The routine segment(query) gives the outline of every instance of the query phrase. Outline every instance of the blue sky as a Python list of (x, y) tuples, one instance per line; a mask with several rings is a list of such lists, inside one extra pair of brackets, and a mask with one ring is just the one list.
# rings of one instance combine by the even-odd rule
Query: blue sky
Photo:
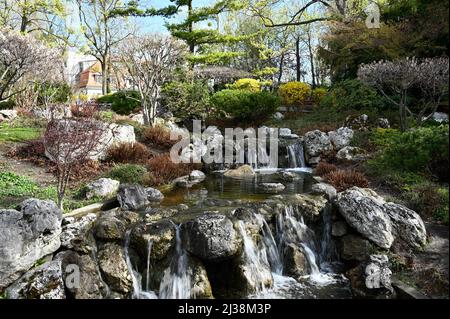
[[(161, 17), (148, 17), (146, 18), (141, 18), (137, 19), (139, 26), (141, 27), (143, 32), (166, 33), (167, 31), (164, 25), (167, 20)], [(172, 3), (168, 0), (152, 0), (148, 1), (145, 0), (140, 2), (144, 5), (148, 4), (157, 8), (161, 8), (169, 5)], [(215, 3), (215, 0), (194, 0), (194, 7), (199, 7)]]

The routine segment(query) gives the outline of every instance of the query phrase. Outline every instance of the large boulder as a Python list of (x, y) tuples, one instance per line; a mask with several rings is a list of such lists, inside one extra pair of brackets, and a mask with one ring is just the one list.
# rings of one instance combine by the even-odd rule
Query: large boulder
[(342, 127), (334, 131), (330, 131), (328, 134), (329, 137), (336, 150), (339, 150), (349, 145), (353, 137), (354, 133), (352, 129), (347, 127)]
[(55, 261), (51, 261), (31, 270), (19, 279), (6, 290), (6, 294), (9, 299), (66, 299), (63, 278), (62, 262), (57, 260)]
[(313, 164), (317, 164), (320, 160), (321, 155), (327, 154), (333, 150), (333, 146), (329, 137), (326, 133), (322, 132), (319, 130), (316, 130), (308, 132), (304, 135), (304, 144), (306, 156), (308, 163)]
[(5, 109), (7, 110), (0, 110), (0, 120), (7, 120), (9, 121), (15, 119), (17, 116), (17, 111), (15, 110)]
[(190, 221), (189, 221), (182, 225), (181, 232), (182, 239), (186, 246), (186, 250), (193, 255), (203, 260), (216, 261), (233, 257), (238, 251), (240, 247), (240, 241), (230, 219), (223, 215), (211, 212), (208, 212)]
[(101, 178), (97, 180), (86, 185), (86, 198), (89, 199), (96, 197), (103, 199), (111, 197), (117, 194), (119, 188), (120, 182), (116, 180), (108, 178)]
[(394, 241), (394, 237), (392, 231), (392, 227), (390, 219), (385, 213), (384, 206), (384, 200), (374, 192), (368, 189), (364, 189), (356, 187), (351, 188), (338, 194), (336, 200), (336, 204), (341, 214), (346, 220), (349, 225), (355, 229), (365, 237), (373, 242), (382, 248), (389, 249)]
[(367, 259), (370, 254), (375, 250), (372, 245), (369, 241), (365, 239), (360, 236), (351, 234), (347, 234), (340, 239), (338, 246), (341, 258), (348, 261), (354, 260), (359, 261), (363, 261)]
[(107, 243), (99, 250), (98, 257), (98, 262), (101, 271), (107, 284), (115, 291), (125, 294), (130, 294), (133, 290), (133, 286), (132, 275), (129, 270), (127, 265), (126, 258), (123, 247), (114, 243)]
[(143, 207), (148, 205), (152, 202), (161, 201), (164, 197), (161, 192), (153, 188), (145, 188), (140, 185), (136, 184), (124, 184), (120, 186), (118, 192), (117, 197), (119, 204), (122, 209), (131, 210), (137, 210)]
[(224, 174), (224, 176), (234, 178), (245, 178), (254, 177), (256, 173), (254, 171), (250, 165), (243, 165), (235, 169), (231, 169), (227, 170)]
[(427, 240), (426, 228), (420, 216), (416, 212), (401, 205), (389, 202), (384, 205), (385, 210), (387, 215), (390, 217), (396, 237), (400, 238), (409, 245), (416, 248), (419, 248), (425, 245)]
[(373, 190), (354, 187), (338, 194), (336, 202), (337, 207), (348, 223), (365, 237), (375, 243), (382, 248), (390, 248), (395, 238), (400, 239), (410, 246), (416, 248), (423, 246), (426, 242), (426, 230), (423, 222), (419, 215), (413, 211), (399, 204), (387, 202)]
[(122, 241), (125, 236), (126, 231), (130, 225), (137, 222), (140, 217), (138, 213), (127, 211), (122, 211), (116, 209), (105, 212), (102, 212), (95, 222), (93, 229), (94, 236), (97, 240), (104, 241)]
[(89, 241), (87, 233), (89, 232), (93, 224), (97, 217), (98, 216), (92, 213), (83, 216), (77, 219), (73, 217), (64, 218), (62, 224), (62, 232), (60, 237), (61, 241), (61, 247), (65, 249), (71, 249), (82, 252), (87, 253), (89, 250)]
[(309, 274), (308, 273), (309, 265), (306, 257), (302, 248), (292, 243), (287, 243), (283, 249), (283, 273), (287, 275), (295, 278)]
[(21, 211), (13, 210), (0, 210), (0, 291), (6, 287), (19, 277), (24, 272), (31, 268), (37, 260), (56, 251), (60, 246), (61, 223), (62, 213), (53, 201), (44, 201), (36, 199), (28, 199), (21, 203)]
[(151, 249), (151, 260), (160, 260), (166, 257), (169, 253), (174, 244), (175, 230), (173, 223), (168, 220), (163, 220), (149, 224), (143, 223), (134, 227), (131, 233), (131, 244), (141, 256), (147, 258), (148, 250)]
[[(88, 254), (80, 254), (70, 250), (59, 252), (54, 259), (62, 262), (63, 276), (67, 297), (77, 299), (101, 299), (107, 296), (108, 288), (101, 278), (98, 266), (95, 260)], [(79, 271), (79, 276), (75, 276), (74, 271)]]

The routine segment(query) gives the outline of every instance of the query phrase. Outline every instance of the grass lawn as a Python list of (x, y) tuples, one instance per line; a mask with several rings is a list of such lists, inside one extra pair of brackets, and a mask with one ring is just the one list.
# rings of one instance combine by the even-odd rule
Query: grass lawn
[(8, 123), (2, 123), (0, 126), (0, 143), (5, 142), (22, 142), (38, 138), (42, 132), (42, 128), (32, 127), (20, 127), (14, 126)]

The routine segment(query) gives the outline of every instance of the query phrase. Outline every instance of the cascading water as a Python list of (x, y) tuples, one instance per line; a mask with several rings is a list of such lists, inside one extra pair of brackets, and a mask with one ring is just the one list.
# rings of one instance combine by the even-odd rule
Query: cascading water
[(191, 270), (189, 269), (187, 252), (183, 249), (180, 234), (180, 225), (175, 225), (176, 229), (176, 244), (175, 255), (169, 267), (165, 271), (159, 289), (159, 299), (189, 299), (191, 296)]
[(297, 143), (287, 146), (288, 162), (289, 168), (306, 168), (305, 158), (304, 153), (303, 143)]
[[(124, 250), (125, 258), (128, 270), (131, 275), (132, 279), (133, 291), (132, 298), (137, 299), (155, 299), (157, 298), (156, 294), (152, 291), (144, 291), (142, 288), (142, 277), (138, 271), (134, 269), (133, 264), (132, 266), (131, 259), (129, 253), (130, 236), (132, 229), (128, 229), (125, 235), (125, 241)], [(148, 266), (150, 262), (149, 259), (147, 262)], [(149, 274), (147, 274), (147, 282), (148, 278)], [(148, 255), (148, 259), (149, 258), (150, 255)]]
[(153, 244), (152, 240), (149, 239), (147, 245), (147, 257), (146, 274), (146, 290), (149, 291), (150, 271), (151, 263), (150, 265), (151, 254), (152, 244)]
[(281, 275), (283, 271), (283, 265), (281, 260), (279, 251), (277, 245), (270, 228), (265, 219), (261, 215), (257, 214), (256, 217), (262, 226), (263, 242), (265, 246), (265, 250), (267, 257), (267, 259), (271, 267), (272, 272), (276, 274)]
[(237, 223), (239, 232), (243, 239), (243, 245), (244, 249), (243, 256), (245, 265), (244, 267), (246, 271), (248, 277), (252, 283), (258, 293), (264, 290), (267, 282), (271, 280), (270, 266), (268, 263), (266, 249), (263, 247), (257, 248), (252, 239), (247, 233), (243, 221), (239, 221)]

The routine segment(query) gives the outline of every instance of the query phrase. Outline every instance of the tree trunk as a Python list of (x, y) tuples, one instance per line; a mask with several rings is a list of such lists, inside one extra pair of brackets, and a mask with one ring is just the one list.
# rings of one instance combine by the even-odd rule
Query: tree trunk
[(279, 84), (281, 83), (283, 74), (283, 68), (285, 56), (284, 51), (281, 55), (280, 62), (279, 70), (278, 83)]
[(296, 58), (296, 79), (299, 83), (301, 80), (301, 63), (300, 46), (300, 38), (297, 38), (296, 41), (296, 54), (295, 52)]
[(107, 58), (106, 56), (102, 59), (101, 63), (102, 73), (102, 94), (104, 95), (108, 93), (108, 71), (108, 67)]
[(314, 55), (312, 50), (311, 37), (310, 33), (308, 31), (308, 47), (310, 59), (311, 74), (312, 80), (312, 88), (314, 89), (316, 86), (316, 77), (314, 63)]

